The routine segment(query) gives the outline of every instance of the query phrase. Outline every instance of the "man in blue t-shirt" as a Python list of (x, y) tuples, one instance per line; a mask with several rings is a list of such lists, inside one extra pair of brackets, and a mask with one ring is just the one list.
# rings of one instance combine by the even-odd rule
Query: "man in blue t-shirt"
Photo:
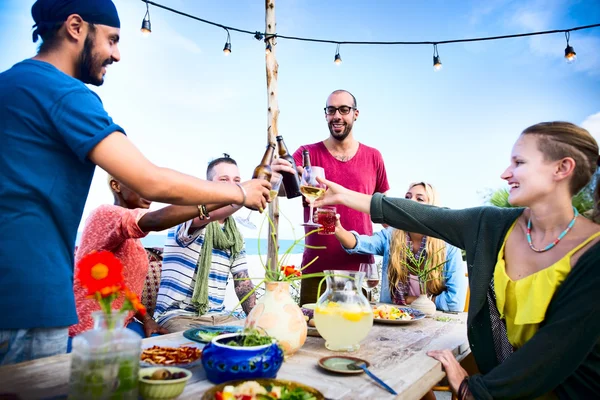
[(147, 199), (166, 203), (188, 205), (221, 204), (241, 204), (258, 209), (265, 209), (271, 185), (265, 181), (253, 180), (237, 185), (205, 181), (151, 164), (127, 138), (122, 128), (113, 121), (104, 109), (100, 98), (84, 84), (101, 85), (108, 66), (120, 60), (119, 45), (120, 21), (112, 0), (37, 0), (31, 9), (35, 23), (34, 42), (40, 35), (43, 41), (36, 56), (15, 65), (0, 75), (0, 237), (0, 307), (6, 315), (0, 321), (0, 365), (24, 361), (66, 352), (67, 327), (77, 322), (73, 291), (73, 264), (75, 239), (96, 164)]

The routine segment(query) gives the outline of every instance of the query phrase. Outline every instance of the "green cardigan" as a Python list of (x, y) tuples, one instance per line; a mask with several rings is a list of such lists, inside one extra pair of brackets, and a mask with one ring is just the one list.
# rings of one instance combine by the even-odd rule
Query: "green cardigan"
[(388, 198), (376, 193), (372, 199), (370, 207), (372, 222), (385, 223), (397, 228), (439, 238), (466, 251), (471, 294), (468, 312), (467, 329), (471, 350), (481, 373), (469, 378), (469, 388), (475, 399), (512, 399), (535, 398), (552, 391), (561, 399), (600, 399), (600, 242), (583, 254), (553, 297), (539, 330), (526, 344), (500, 363), (495, 350), (488, 296), (498, 253), (508, 230), (512, 224), (523, 212), (522, 208), (507, 209), (492, 207), (481, 207), (458, 210), (453, 210), (420, 204), (409, 200)]

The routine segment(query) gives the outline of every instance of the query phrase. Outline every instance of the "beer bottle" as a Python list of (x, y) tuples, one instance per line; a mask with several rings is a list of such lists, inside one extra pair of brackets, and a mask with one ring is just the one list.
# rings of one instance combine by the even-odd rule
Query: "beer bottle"
[(269, 143), (264, 154), (260, 164), (255, 168), (253, 174), (252, 179), (264, 179), (270, 182), (272, 175), (271, 163), (274, 155), (275, 144)]
[(300, 181), (298, 175), (296, 163), (293, 157), (289, 152), (285, 144), (282, 136), (277, 136), (276, 138), (278, 146), (278, 153), (279, 157), (286, 160), (291, 163), (294, 173), (285, 172), (281, 172), (283, 177), (283, 181), (282, 182), (284, 186), (287, 198), (289, 199), (301, 196), (300, 187)]
[[(305, 148), (303, 151), (303, 162), (304, 174), (310, 174), (311, 164), (309, 151)], [(305, 200), (304, 196), (302, 201), (304, 207), (308, 207), (309, 205), (306, 199)]]

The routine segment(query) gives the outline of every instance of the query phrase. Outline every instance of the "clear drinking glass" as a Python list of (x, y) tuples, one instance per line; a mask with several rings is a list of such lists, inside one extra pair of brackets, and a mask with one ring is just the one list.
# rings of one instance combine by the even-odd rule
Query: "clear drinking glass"
[(359, 271), (364, 272), (365, 276), (362, 282), (362, 286), (364, 290), (368, 292), (368, 298), (372, 303), (372, 297), (371, 293), (372, 289), (376, 287), (379, 283), (380, 279), (378, 270), (376, 264), (372, 263), (361, 263), (359, 267)]
[(273, 177), (271, 181), (272, 189), (271, 187), (270, 194), (270, 200), (273, 201), (277, 196), (279, 192), (280, 187), (282, 183), (283, 176), (281, 174), (273, 173)]
[(323, 195), (326, 189), (325, 185), (317, 181), (316, 178), (319, 177), (323, 179), (325, 178), (325, 173), (323, 167), (312, 166), (305, 168), (303, 175), (302, 173), (300, 190), (308, 202), (310, 210), (307, 221), (300, 225), (304, 226), (318, 228), (322, 226), (320, 224), (313, 222), (313, 207), (314, 201)]
[[(281, 185), (283, 176), (280, 174), (274, 172), (272, 176), (271, 183), (272, 187), (270, 191), (270, 200), (272, 201), (277, 195), (279, 191)], [(238, 217), (234, 217), (236, 222), (241, 225), (249, 229), (256, 230), (257, 226), (251, 221), (250, 222), (250, 217), (253, 211), (252, 209), (245, 218)]]

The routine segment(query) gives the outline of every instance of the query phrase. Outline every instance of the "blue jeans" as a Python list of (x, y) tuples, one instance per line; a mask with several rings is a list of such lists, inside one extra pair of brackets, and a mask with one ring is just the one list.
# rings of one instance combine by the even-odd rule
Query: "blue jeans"
[(0, 365), (4, 365), (13, 364), (66, 353), (68, 337), (68, 326), (61, 328), (40, 328), (24, 329), (0, 330)]

